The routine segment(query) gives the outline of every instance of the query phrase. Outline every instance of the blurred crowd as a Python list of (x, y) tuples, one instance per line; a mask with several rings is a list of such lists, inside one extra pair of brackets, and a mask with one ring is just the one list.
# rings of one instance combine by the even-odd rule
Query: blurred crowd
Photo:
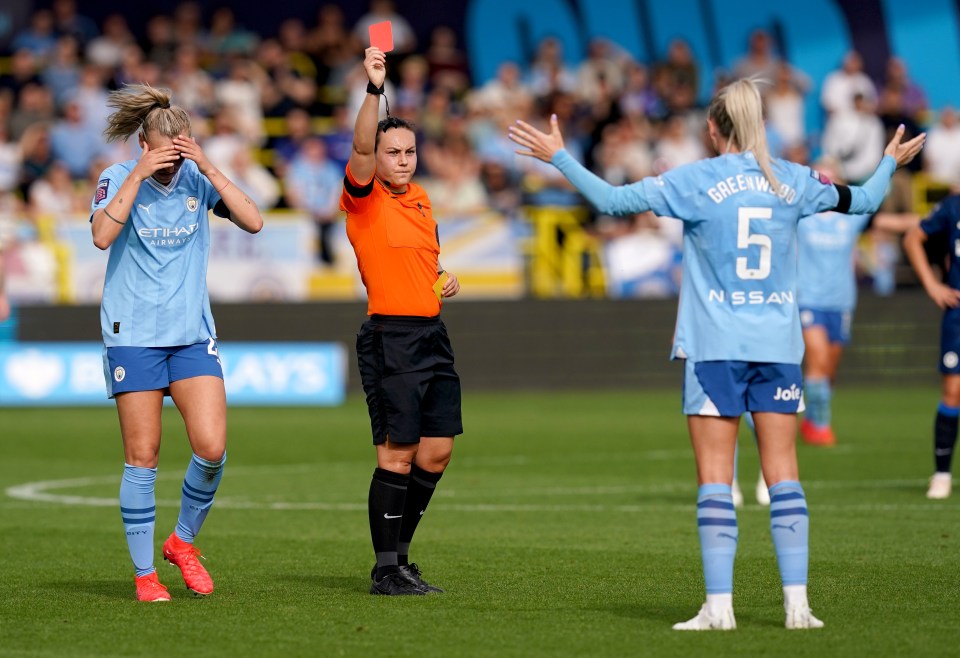
[[(101, 135), (107, 115), (106, 93), (131, 82), (171, 88), (175, 101), (194, 116), (195, 133), (211, 160), (266, 210), (290, 208), (306, 212), (322, 226), (335, 223), (343, 168), (351, 148), (352, 124), (365, 91), (362, 55), (370, 23), (392, 20), (396, 51), (390, 55), (387, 95), (392, 113), (413, 121), (419, 129), (419, 181), (428, 189), (438, 220), (492, 211), (514, 219), (525, 205), (579, 206), (583, 203), (554, 168), (516, 157), (505, 126), (520, 118), (541, 126), (550, 114), (558, 115), (569, 151), (612, 184), (631, 182), (710, 155), (704, 129), (703, 77), (715, 87), (732, 78), (751, 75), (763, 77), (770, 144), (775, 155), (804, 163), (832, 157), (848, 182), (858, 183), (871, 173), (892, 130), (903, 123), (908, 137), (927, 129), (927, 144), (915, 167), (899, 172), (886, 209), (906, 212), (912, 207), (911, 178), (921, 168), (937, 183), (960, 186), (960, 125), (952, 107), (932, 108), (900, 59), (889, 59), (882, 80), (866, 76), (860, 54), (850, 51), (827, 78), (817, 82), (782, 58), (770, 32), (754, 31), (740, 59), (727, 71), (703, 71), (683, 40), (675, 40), (658, 61), (639, 61), (610, 41), (593, 39), (582, 62), (569, 63), (558, 40), (546, 37), (527, 61), (503, 62), (493, 80), (474, 81), (456, 31), (441, 24), (425, 35), (417, 34), (389, 0), (371, 0), (368, 12), (351, 25), (336, 3), (320, 6), (313, 21), (286, 18), (273, 35), (242, 24), (227, 5), (207, 13), (197, 2), (183, 1), (141, 25), (131, 25), (120, 11), (98, 22), (81, 14), (77, 0), (53, 0), (51, 8), (34, 10), (27, 25), (14, 34), (0, 64), (0, 212), (29, 216), (87, 212), (98, 175), (109, 163), (138, 157), (136, 141), (107, 145)], [(640, 231), (679, 241), (678, 228), (646, 215), (633, 218), (590, 217), (590, 230), (603, 239)], [(820, 82), (819, 120), (809, 122), (807, 98)], [(320, 259), (331, 260), (321, 241)], [(809, 125), (823, 125), (822, 132), (809, 132)]]

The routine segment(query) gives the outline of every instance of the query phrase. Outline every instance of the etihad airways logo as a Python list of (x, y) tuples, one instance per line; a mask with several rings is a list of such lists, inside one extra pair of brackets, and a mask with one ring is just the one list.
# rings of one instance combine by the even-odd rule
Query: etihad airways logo
[(182, 226), (170, 228), (164, 227), (153, 228), (145, 227), (138, 229), (138, 235), (145, 240), (148, 240), (151, 245), (158, 246), (176, 246), (184, 244), (190, 240), (192, 236), (199, 227), (199, 223), (194, 223), (186, 226)]

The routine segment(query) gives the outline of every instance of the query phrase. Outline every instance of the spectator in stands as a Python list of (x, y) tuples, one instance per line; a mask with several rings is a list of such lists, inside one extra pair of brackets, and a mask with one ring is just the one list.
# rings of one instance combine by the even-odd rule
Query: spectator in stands
[(627, 63), (625, 87), (619, 101), (622, 112), (630, 117), (656, 121), (662, 119), (666, 114), (666, 109), (663, 101), (652, 86), (648, 68), (642, 63), (631, 61)]
[(8, 121), (0, 121), (0, 198), (16, 192), (21, 170), (21, 154), (19, 144), (11, 138)]
[(661, 173), (698, 160), (706, 156), (706, 151), (699, 135), (695, 135), (690, 132), (686, 118), (682, 115), (676, 113), (669, 116), (663, 123), (658, 140), (654, 148), (655, 158), (654, 169), (656, 173)]
[(764, 95), (767, 114), (767, 122), (768, 128), (776, 132), (780, 141), (786, 147), (803, 142), (806, 136), (805, 113), (805, 105), (803, 93), (794, 82), (795, 78), (793, 69), (786, 62), (781, 62), (775, 69), (773, 85)]
[(149, 19), (146, 26), (146, 42), (144, 46), (144, 50), (147, 59), (164, 69), (172, 64), (178, 44), (174, 23), (171, 17), (165, 14), (157, 14)]
[(56, 112), (51, 91), (39, 82), (26, 84), (21, 91), (18, 99), (12, 110), (9, 121), (11, 138), (19, 140), (30, 126), (38, 122), (52, 124), (56, 117)]
[(767, 31), (762, 29), (757, 29), (751, 33), (748, 40), (747, 53), (733, 64), (732, 74), (736, 78), (744, 78), (756, 76), (766, 81), (772, 81), (775, 77), (782, 60), (774, 51), (773, 39)]
[(480, 162), (470, 145), (465, 119), (462, 115), (456, 114), (449, 117), (445, 131), (439, 142), (424, 144), (421, 161), (427, 165), (430, 175), (420, 181), (430, 199), (434, 218), (438, 221), (479, 214), (487, 211), (489, 201), (480, 178)]
[(369, 42), (369, 25), (385, 21), (391, 21), (394, 45), (394, 51), (391, 55), (405, 55), (415, 52), (417, 45), (417, 36), (407, 19), (396, 11), (393, 0), (370, 0), (369, 11), (360, 17), (354, 27), (352, 33), (356, 43), (356, 47), (360, 52)]
[(209, 53), (220, 58), (228, 58), (232, 56), (249, 57), (254, 54), (259, 38), (256, 34), (237, 23), (235, 13), (230, 7), (222, 5), (212, 13), (210, 24), (210, 28), (207, 35), (206, 44)]
[(306, 141), (287, 169), (284, 181), (285, 198), (288, 206), (306, 213), (312, 218), (317, 228), (318, 248), (317, 252), (320, 262), (324, 265), (331, 266), (335, 264), (335, 255), (331, 239), (335, 223), (340, 214), (339, 201), (343, 185), (343, 170), (327, 157), (326, 145), (320, 137), (313, 137)]
[(577, 91), (581, 99), (587, 104), (596, 102), (602, 94), (606, 96), (617, 96), (622, 92), (624, 85), (623, 64), (627, 57), (620, 51), (606, 38), (598, 37), (593, 39), (588, 43), (586, 56), (576, 69)]
[(71, 96), (79, 81), (81, 64), (77, 41), (71, 36), (59, 37), (49, 62), (42, 71), (41, 76), (44, 84), (52, 91), (57, 108), (62, 108), (67, 98)]
[(259, 68), (265, 73), (260, 79), (260, 96), (264, 115), (272, 117), (283, 117), (292, 107), (313, 108), (317, 97), (317, 89), (314, 71), (303, 71), (294, 66), (294, 62), (301, 53), (287, 52), (277, 39), (263, 39), (257, 48), (256, 60)]
[(935, 182), (948, 185), (960, 189), (960, 123), (956, 112), (950, 105), (941, 109), (938, 122), (930, 129), (924, 151), (924, 169)]
[(30, 187), (28, 202), (28, 211), (35, 221), (45, 217), (56, 219), (62, 219), (76, 213), (81, 213), (89, 206), (89, 191), (78, 189), (65, 163), (56, 160), (39, 179)]
[(903, 113), (915, 121), (923, 121), (924, 116), (928, 109), (927, 98), (923, 89), (909, 77), (905, 62), (901, 58), (893, 56), (888, 59), (886, 70), (886, 75), (881, 93), (881, 98), (885, 91), (896, 91), (901, 99)]
[(24, 48), (15, 51), (10, 59), (9, 70), (0, 75), (0, 94), (11, 99), (14, 105), (19, 104), (21, 91), (28, 85), (44, 85), (39, 73), (41, 62), (31, 50)]
[(22, 28), (14, 37), (11, 43), (11, 50), (16, 51), (23, 49), (29, 51), (39, 62), (45, 62), (55, 48), (57, 37), (54, 26), (54, 18), (52, 12), (46, 9), (38, 9), (31, 15), (29, 26)]
[(216, 167), (226, 167), (233, 158), (237, 151), (248, 148), (252, 145), (248, 138), (239, 132), (237, 125), (236, 110), (232, 107), (222, 107), (213, 115), (213, 126), (212, 133), (203, 140), (203, 148), (208, 157)]
[[(412, 109), (417, 110), (425, 105), (429, 76), (429, 67), (425, 58), (419, 55), (412, 55), (403, 59), (399, 65), (399, 77), (395, 93), (396, 94), (393, 107), (397, 109)], [(435, 87), (443, 92), (448, 98), (452, 98), (452, 93), (449, 89), (441, 87)]]
[(273, 145), (273, 154), (272, 169), (281, 180), (285, 177), (290, 164), (300, 152), (306, 142), (312, 137), (313, 133), (310, 114), (304, 109), (299, 107), (294, 107), (286, 113), (283, 134), (274, 139)]
[(431, 32), (429, 45), (424, 55), (428, 65), (428, 78), (431, 86), (445, 88), (457, 99), (461, 99), (470, 87), (470, 72), (466, 55), (458, 46), (456, 32), (450, 27), (446, 25), (438, 25)]
[(853, 96), (852, 106), (848, 109), (842, 107), (831, 113), (826, 125), (822, 142), (823, 152), (839, 162), (843, 178), (856, 184), (863, 182), (873, 173), (876, 163), (883, 152), (885, 133), (883, 123), (875, 113), (863, 94), (858, 93)]
[(186, 0), (178, 3), (173, 12), (173, 26), (175, 38), (178, 45), (191, 44), (200, 49), (201, 52), (207, 52), (209, 34), (203, 24), (202, 9), (200, 3), (190, 0)]
[(88, 63), (81, 67), (77, 85), (68, 97), (79, 105), (84, 123), (90, 131), (99, 134), (105, 129), (109, 112), (106, 102), (108, 96), (103, 77), (103, 70), (99, 67)]
[(214, 78), (200, 65), (201, 50), (196, 44), (184, 42), (176, 47), (172, 64), (164, 73), (164, 78), (184, 109), (194, 117), (207, 117), (212, 114), (214, 105)]
[(500, 112), (512, 116), (526, 116), (533, 101), (533, 94), (529, 86), (523, 82), (521, 69), (516, 62), (505, 60), (498, 66), (496, 76), (474, 91), (472, 95), (475, 103), (491, 111)]
[(230, 110), (237, 132), (253, 144), (260, 144), (264, 136), (263, 127), (263, 112), (261, 102), (261, 92), (266, 82), (266, 75), (256, 62), (241, 56), (233, 56), (228, 63), (228, 75), (224, 78), (216, 81), (214, 85), (214, 97), (221, 106)]
[(256, 161), (253, 151), (249, 147), (236, 150), (226, 166), (222, 168), (224, 175), (228, 178), (255, 203), (261, 212), (272, 209), (276, 206), (280, 196), (280, 186), (276, 177), (265, 167)]
[(841, 68), (829, 74), (824, 80), (821, 91), (821, 105), (828, 115), (839, 112), (853, 109), (855, 96), (860, 95), (869, 107), (875, 107), (878, 96), (874, 83), (863, 71), (863, 61), (859, 53), (855, 51), (850, 51), (845, 55)]
[(56, 31), (59, 36), (71, 36), (77, 43), (79, 48), (83, 50), (95, 38), (99, 35), (99, 29), (95, 21), (91, 18), (78, 12), (76, 0), (53, 0), (52, 7)]
[(87, 60), (94, 65), (108, 69), (117, 67), (122, 63), (124, 50), (129, 45), (135, 43), (135, 39), (129, 28), (126, 18), (120, 13), (109, 14), (104, 20), (102, 27), (102, 33), (87, 44), (85, 51)]
[(684, 39), (675, 38), (669, 43), (666, 55), (656, 66), (658, 73), (662, 76), (664, 84), (669, 91), (667, 98), (668, 103), (673, 111), (691, 108), (695, 103), (699, 86), (699, 70), (689, 45)]
[(541, 101), (557, 93), (574, 93), (577, 89), (577, 77), (575, 73), (565, 62), (561, 42), (555, 37), (550, 36), (541, 40), (537, 47), (535, 55), (529, 65), (527, 75), (527, 83), (534, 96)]
[(50, 137), (50, 126), (44, 122), (36, 122), (27, 127), (20, 139), (21, 164), (18, 184), (18, 188), (21, 198), (28, 199), (30, 188), (35, 181), (43, 176), (54, 161), (51, 148)]
[(64, 104), (62, 118), (54, 123), (50, 135), (52, 152), (54, 159), (62, 161), (67, 167), (72, 178), (81, 179), (85, 177), (90, 164), (105, 148), (105, 144), (100, 134), (91, 132), (85, 121), (80, 104), (72, 98)]
[(317, 15), (317, 23), (310, 31), (307, 37), (307, 51), (318, 66), (318, 83), (326, 85), (330, 88), (341, 88), (345, 84), (346, 76), (354, 62), (354, 42), (346, 26), (343, 11), (339, 6), (333, 3), (328, 3), (321, 6)]

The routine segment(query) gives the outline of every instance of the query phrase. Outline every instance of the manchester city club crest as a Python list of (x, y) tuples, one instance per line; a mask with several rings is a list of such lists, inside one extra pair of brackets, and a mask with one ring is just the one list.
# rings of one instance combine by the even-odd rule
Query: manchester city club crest
[(198, 200), (195, 196), (191, 196), (186, 199), (186, 205), (187, 209), (191, 212), (195, 212), (198, 207)]

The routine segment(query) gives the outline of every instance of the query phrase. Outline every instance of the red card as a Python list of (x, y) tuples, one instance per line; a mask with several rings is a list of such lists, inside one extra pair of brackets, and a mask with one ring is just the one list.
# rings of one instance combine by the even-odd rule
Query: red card
[(378, 48), (385, 53), (393, 50), (394, 46), (391, 21), (384, 21), (370, 25), (369, 29), (370, 45)]

